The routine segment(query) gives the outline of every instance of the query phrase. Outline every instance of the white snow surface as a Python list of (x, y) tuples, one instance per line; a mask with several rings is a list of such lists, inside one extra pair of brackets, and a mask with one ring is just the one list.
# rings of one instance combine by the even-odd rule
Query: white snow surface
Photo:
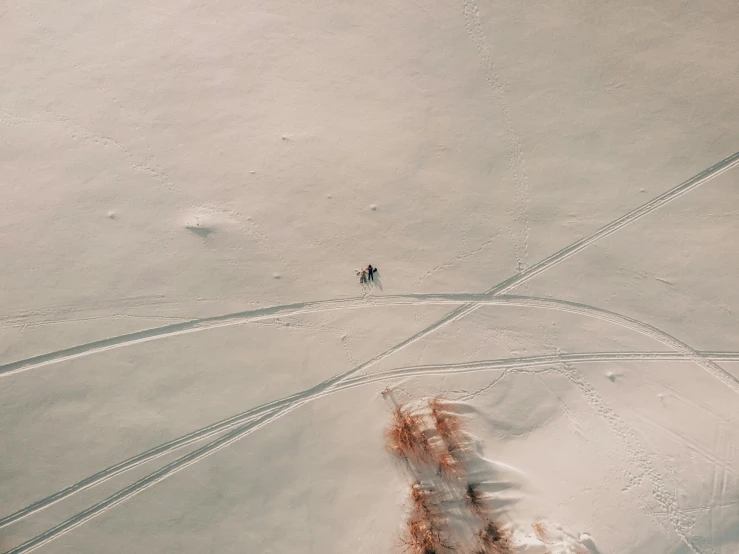
[[(392, 406), (382, 392), (388, 386), (398, 401), (419, 403), (435, 395), (455, 403), (488, 470), (487, 489), (517, 553), (542, 554), (737, 554), (739, 550), (739, 256), (735, 255), (739, 221), (739, 5), (736, 1), (669, 2), (627, 0), (614, 2), (456, 0), (175, 2), (22, 0), (0, 4), (0, 160), (2, 191), (0, 230), (0, 553), (398, 553), (408, 506), (409, 477), (383, 446)], [(361, 287), (354, 270), (370, 263), (380, 268), (376, 283)]]

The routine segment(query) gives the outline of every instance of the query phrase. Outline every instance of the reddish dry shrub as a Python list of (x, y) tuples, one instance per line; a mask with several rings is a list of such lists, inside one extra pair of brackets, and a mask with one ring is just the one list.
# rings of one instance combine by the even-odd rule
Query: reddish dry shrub
[(434, 489), (424, 488), (418, 481), (412, 485), (410, 497), (411, 501), (411, 509), (407, 524), (407, 529), (400, 542), (404, 545), (404, 551), (413, 554), (440, 554), (446, 552), (451, 552), (455, 550), (449, 543), (446, 536), (445, 529), (447, 523), (437, 503), (437, 494)]
[(427, 521), (422, 520), (408, 521), (407, 536), (402, 540), (405, 546), (404, 551), (414, 554), (439, 554), (441, 546), (441, 540), (437, 533)]
[(537, 538), (543, 542), (548, 542), (547, 531), (545, 527), (543, 522), (536, 522), (531, 525)]
[(452, 445), (461, 444), (465, 440), (464, 423), (460, 416), (445, 409), (444, 403), (438, 399), (433, 399), (429, 401), (429, 408), (438, 434), (447, 444)]
[(445, 476), (449, 478), (459, 478), (464, 474), (465, 470), (464, 465), (457, 454), (455, 456), (455, 452), (449, 449), (446, 449), (440, 453), (437, 459), (438, 469), (438, 474), (441, 476)]
[(481, 490), (478, 484), (472, 483), (468, 483), (465, 493), (465, 497), (472, 512), (481, 517), (485, 517), (487, 511), (487, 507)]
[(510, 554), (511, 552), (507, 535), (495, 521), (487, 520), (482, 530), (477, 533), (479, 548), (475, 554)]
[(440, 554), (444, 552), (451, 552), (456, 549), (446, 541), (435, 522), (424, 519), (410, 519), (407, 525), (407, 535), (401, 540), (405, 547), (404, 551), (413, 554)]
[(423, 431), (422, 420), (420, 416), (412, 414), (409, 410), (401, 406), (393, 410), (393, 420), (386, 433), (387, 447), (389, 451), (408, 460), (427, 461), (433, 457), (433, 451), (426, 436)]
[(433, 498), (434, 490), (424, 489), (418, 481), (412, 486), (411, 493), (411, 498), (412, 506), (411, 519), (415, 519), (424, 518), (428, 520), (437, 520), (439, 516), (438, 510)]

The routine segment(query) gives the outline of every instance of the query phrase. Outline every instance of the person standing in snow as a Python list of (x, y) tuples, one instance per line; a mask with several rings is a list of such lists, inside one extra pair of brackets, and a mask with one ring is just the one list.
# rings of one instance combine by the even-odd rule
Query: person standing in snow
[(377, 270), (377, 268), (373, 268), (371, 264), (367, 267), (368, 280), (374, 281), (374, 274)]

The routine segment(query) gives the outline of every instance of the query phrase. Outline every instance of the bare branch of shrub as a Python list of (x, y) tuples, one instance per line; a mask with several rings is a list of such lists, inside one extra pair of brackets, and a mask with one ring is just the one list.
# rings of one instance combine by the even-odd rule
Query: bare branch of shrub
[(508, 537), (507, 533), (494, 521), (487, 520), (482, 530), (477, 533), (478, 539), (479, 547), (475, 554), (511, 554)]
[(429, 407), (438, 435), (448, 446), (461, 444), (465, 441), (464, 422), (458, 414), (449, 411), (440, 399), (436, 398), (429, 401)]
[(434, 458), (434, 452), (423, 430), (422, 417), (411, 413), (407, 408), (400, 406), (393, 410), (393, 420), (386, 433), (386, 443), (389, 451), (410, 461), (420, 461), (427, 462)]

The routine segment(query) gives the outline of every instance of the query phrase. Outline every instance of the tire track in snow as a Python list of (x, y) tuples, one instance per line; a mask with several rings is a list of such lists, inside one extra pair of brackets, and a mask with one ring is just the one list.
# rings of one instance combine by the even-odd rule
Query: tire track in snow
[[(378, 359), (389, 355), (389, 351), (340, 376), (332, 378), (313, 388), (313, 392), (299, 394), (293, 402), (277, 401), (278, 406), (262, 416), (257, 419), (235, 428), (226, 435), (172, 462), (163, 468), (145, 477), (106, 499), (19, 546), (7, 554), (19, 554), (33, 550), (78, 526), (171, 475), (230, 444), (295, 409), (310, 400), (319, 397), (362, 367), (367, 367)], [(646, 334), (686, 354), (687, 358), (703, 360), (699, 354), (677, 339), (655, 328), (627, 317), (604, 310), (570, 302), (523, 297), (484, 298), (478, 303), (496, 305), (504, 304), (553, 309), (561, 309), (576, 313), (581, 313), (616, 323), (620, 325)], [(436, 301), (444, 304), (454, 302), (445, 297)], [(407, 344), (414, 341), (414, 336), (403, 342)], [(404, 300), (419, 300), (413, 296)], [(458, 295), (464, 297), (469, 295)]]
[(594, 243), (610, 235), (670, 202), (689, 192), (713, 178), (739, 165), (739, 151), (706, 169), (682, 183), (638, 207), (587, 236), (566, 247), (554, 254), (535, 264), (519, 275), (515, 275), (493, 288), (487, 291), (488, 294), (501, 294), (530, 279), (579, 252)]
[[(413, 366), (398, 368), (365, 376), (348, 379), (342, 383), (364, 382), (368, 379), (377, 380), (384, 378), (398, 379), (408, 376), (461, 373), (469, 373), (499, 369), (512, 369), (522, 367), (528, 367), (552, 365), (564, 361), (571, 363), (588, 363), (618, 361), (644, 361), (651, 362), (672, 361), (693, 362), (681, 354), (670, 352), (638, 352), (609, 352), (562, 354), (535, 356), (494, 360), (487, 360), (454, 364), (437, 364)], [(739, 352), (730, 353), (724, 352), (720, 353), (705, 351), (699, 354), (710, 359), (719, 354), (724, 360), (739, 361)]]
[[(221, 326), (237, 324), (245, 321), (281, 315), (292, 315), (309, 311), (311, 306), (324, 305), (333, 302), (360, 302), (359, 298), (289, 304), (198, 319), (118, 336), (0, 365), (0, 376), (7, 375), (50, 364), (120, 347), (177, 335)], [(496, 296), (510, 290), (579, 252), (599, 240), (609, 235), (739, 164), (739, 151), (666, 192), (642, 205), (587, 236), (564, 248), (485, 292), (486, 296)], [(474, 302), (457, 308), (414, 337), (420, 338), (447, 324), (460, 319), (478, 307)], [(425, 295), (404, 295), (421, 298)], [(365, 303), (379, 301), (363, 299)]]
[[(422, 375), (437, 375), (495, 370), (504, 370), (502, 377), (520, 368), (529, 374), (534, 372), (525, 369), (534, 366), (553, 366), (565, 360), (575, 363), (620, 360), (642, 360), (646, 361), (681, 360), (685, 358), (668, 352), (625, 352), (579, 354), (540, 356), (444, 365), (425, 365), (402, 368), (350, 380), (330, 390), (313, 393), (306, 391), (246, 412), (237, 421), (236, 416), (175, 440), (111, 467), (51, 496), (41, 500), (1, 520), (0, 527), (10, 525), (74, 494), (101, 483), (121, 473), (195, 442), (224, 431), (229, 431), (226, 435), (176, 460), (89, 508), (10, 552), (15, 554), (36, 549), (59, 535), (71, 530), (128, 498), (210, 454), (214, 453), (241, 437), (259, 428), (274, 418), (280, 406), (300, 401), (300, 404), (320, 398), (329, 394), (388, 379), (398, 379)], [(739, 352), (732, 357), (739, 360)]]
[[(263, 414), (248, 416), (251, 420), (237, 427), (221, 437), (172, 462), (85, 510), (9, 551), (5, 554), (20, 554), (34, 550), (80, 525), (155, 484), (285, 415), (309, 401), (322, 396), (360, 370), (369, 366), (416, 340), (417, 334), (360, 366), (327, 380), (307, 391), (293, 395), (293, 401), (282, 400), (272, 403), (272, 408)], [(552, 299), (508, 296), (491, 298), (484, 297), (476, 303), (483, 305), (511, 305), (550, 309), (560, 309), (609, 321), (652, 337), (669, 346), (704, 367), (713, 365), (719, 372), (724, 372), (684, 343), (657, 328), (625, 316), (583, 304)], [(424, 299), (437, 298), (434, 303), (448, 304), (466, 301), (471, 295), (426, 295)], [(739, 382), (732, 376), (725, 374), (735, 381), (733, 390), (739, 390)], [(399, 299), (419, 301), (417, 297), (411, 296)], [(684, 538), (687, 545), (697, 553), (693, 544)], [(162, 447), (160, 455), (173, 450)], [(42, 509), (38, 507), (26, 515)], [(449, 297), (460, 297), (450, 301)], [(446, 319), (441, 318), (437, 325)]]
[(613, 323), (623, 327), (628, 328), (658, 341), (672, 349), (685, 355), (736, 393), (739, 394), (739, 380), (710, 360), (706, 359), (690, 346), (662, 330), (633, 318), (603, 309), (574, 302), (560, 300), (529, 297), (501, 296), (500, 299), (505, 299), (508, 304), (521, 306), (560, 310), (592, 317)]
[[(583, 238), (567, 246), (523, 271), (487, 290), (485, 294), (491, 296), (502, 294), (531, 279), (574, 255), (596, 242), (612, 234), (670, 202), (689, 192), (713, 178), (739, 165), (739, 152), (736, 152), (662, 194), (634, 209)], [(455, 322), (476, 310), (480, 305), (469, 304), (460, 307), (445, 317), (446, 321), (442, 325)]]
[[(563, 362), (577, 363), (638, 360), (643, 361), (689, 361), (682, 355), (669, 352), (604, 352), (594, 353), (550, 355), (450, 364), (412, 366), (349, 379), (334, 387), (315, 387), (231, 417), (164, 444), (110, 467), (50, 496), (40, 500), (0, 520), (0, 528), (12, 524), (70, 496), (106, 481), (122, 473), (196, 442), (236, 427), (242, 430), (240, 437), (249, 433), (306, 402), (320, 398), (328, 394), (388, 379), (399, 379), (420, 376), (454, 374), (498, 370), (508, 372), (538, 366), (549, 366)], [(739, 352), (706, 352), (705, 356), (715, 356), (728, 360), (739, 360)], [(174, 467), (169, 475), (194, 463), (189, 455), (179, 459), (186, 465)], [(203, 456), (218, 451), (222, 446), (219, 438)], [(141, 490), (148, 488), (147, 481), (143, 481)], [(64, 533), (74, 527), (70, 527), (59, 531)]]
[(0, 366), (0, 376), (7, 376), (43, 366), (125, 346), (212, 328), (239, 324), (249, 321), (350, 308), (355, 309), (385, 306), (398, 306), (463, 304), (437, 322), (385, 352), (347, 372), (334, 377), (316, 386), (338, 382), (386, 358), (424, 335), (448, 322), (470, 306), (474, 309), (481, 306), (502, 305), (549, 309), (574, 313), (610, 322), (635, 331), (658, 341), (690, 358), (733, 390), (739, 394), (739, 380), (699, 354), (686, 344), (657, 328), (632, 318), (600, 308), (574, 302), (554, 299), (507, 295), (491, 297), (487, 294), (450, 294), (394, 295), (303, 303), (266, 308), (180, 323), (93, 342), (78, 347), (74, 347)]
[[(735, 166), (739, 163), (739, 151), (704, 171), (660, 196), (632, 211), (585, 238), (563, 249), (519, 274), (508, 279), (485, 293), (494, 296), (509, 290), (573, 255), (601, 238), (609, 235), (628, 224), (645, 215), (712, 178)], [(172, 335), (160, 331), (166, 328), (160, 328), (133, 334), (139, 337), (124, 336), (129, 338), (121, 340), (122, 336), (104, 341), (93, 348), (83, 349), (91, 345), (85, 345), (25, 360), (37, 367), (65, 359), (69, 359), (90, 353), (134, 343), (130, 339), (140, 342)], [(339, 382), (351, 374), (357, 373), (371, 364), (375, 363), (443, 326), (460, 318), (476, 309), (482, 302), (476, 302), (460, 306), (430, 326), (385, 352), (379, 355), (369, 362), (352, 370), (343, 376), (339, 376), (333, 380)], [(16, 554), (29, 551), (36, 548), (49, 540), (66, 532), (73, 527), (62, 529), (58, 526), (8, 552)], [(203, 320), (193, 321), (166, 327), (190, 326), (177, 331), (192, 332)], [(274, 415), (265, 417), (264, 424), (303, 403), (299, 402), (296, 406), (290, 409), (277, 408)], [(700, 355), (685, 344), (678, 342), (687, 351), (690, 358), (697, 361), (701, 359)], [(23, 365), (30, 365), (22, 361), (0, 367), (0, 371), (4, 370), (9, 371), (8, 366), (16, 364), (15, 370), (21, 370)], [(703, 360), (712, 371), (723, 372), (720, 368), (708, 360)], [(216, 318), (222, 321), (229, 316), (219, 316), (215, 318), (208, 318), (209, 322), (213, 328)], [(61, 525), (72, 523), (74, 527), (82, 523), (74, 523), (76, 516)], [(651, 328), (669, 339), (669, 335), (661, 332), (655, 328)], [(83, 516), (83, 522), (93, 516)], [(272, 310), (280, 307), (263, 309), (259, 311)], [(114, 345), (109, 342), (119, 340)], [(48, 534), (55, 529), (53, 535)], [(157, 478), (156, 483), (163, 478)], [(38, 540), (44, 541), (38, 544)], [(705, 368), (704, 364), (699, 365)]]
[[(452, 317), (451, 319), (447, 319), (446, 323), (447, 322), (455, 321), (457, 319), (470, 312), (471, 310), (465, 312), (465, 310), (458, 310), (457, 315)], [(475, 10), (471, 12), (474, 17), (479, 18), (479, 15), (477, 7), (474, 2), (470, 3), (465, 3), (465, 7), (472, 6)], [(433, 331), (435, 329), (440, 327), (442, 325), (435, 325), (429, 332)], [(478, 40), (482, 40), (481, 34), (478, 34)], [(478, 19), (477, 24), (479, 26), (479, 20)], [(478, 28), (479, 33), (479, 27)]]
[[(301, 405), (305, 398), (312, 398), (354, 374), (386, 358), (416, 340), (430, 329), (435, 329), (434, 324), (355, 368), (326, 380), (307, 390), (247, 411), (161, 445), (100, 472), (80, 482), (52, 495), (0, 520), (0, 527), (6, 526), (67, 497), (104, 481), (116, 475), (173, 451), (241, 424), (248, 423), (258, 417), (279, 412), (283, 416), (285, 409)], [(269, 317), (279, 317), (282, 313), (276, 316), (271, 311)], [(441, 325), (443, 318), (436, 323)], [(46, 360), (42, 363), (54, 363)], [(256, 310), (261, 314), (262, 310)]]
[[(645, 361), (649, 362), (670, 361), (689, 361), (682, 355), (670, 352), (603, 352), (550, 355), (470, 362), (455, 364), (437, 364), (402, 367), (346, 380), (329, 392), (321, 392), (310, 389), (257, 407), (210, 425), (158, 446), (110, 467), (56, 493), (39, 500), (20, 510), (0, 519), (0, 528), (10, 525), (86, 489), (100, 484), (118, 475), (190, 445), (266, 415), (271, 415), (281, 408), (303, 399), (317, 399), (332, 393), (389, 379), (404, 379), (412, 377), (457, 374), (491, 371), (508, 371), (523, 368), (554, 365), (562, 362), (575, 363), (591, 363), (615, 361)], [(705, 356), (711, 358), (717, 357), (728, 360), (739, 361), (739, 352), (701, 352)]]
[[(680, 341), (658, 329), (628, 317), (601, 309), (570, 302), (548, 299), (507, 296), (477, 299), (477, 305), (513, 305), (562, 310), (587, 315), (615, 323), (654, 338), (675, 349), (694, 361), (697, 357), (699, 365), (710, 370), (712, 363)], [(156, 457), (221, 431), (232, 426), (246, 421), (235, 416), (223, 424), (218, 424), (199, 432), (197, 436), (190, 435), (169, 443), (133, 459), (111, 468), (70, 488), (63, 491), (55, 498), (49, 499), (41, 505), (35, 504), (23, 510), (24, 514), (11, 515), (4, 520), (6, 525), (73, 494)], [(254, 424), (247, 421), (239, 438), (303, 404), (307, 398), (318, 397), (319, 393), (329, 389), (359, 370), (373, 364), (415, 340), (418, 334), (377, 357), (346, 373), (323, 382), (310, 390), (266, 406), (254, 414), (247, 412), (249, 420), (264, 415), (262, 420)], [(469, 299), (470, 295), (423, 295), (425, 296), (389, 297), (382, 298), (397, 304), (422, 303), (443, 304), (459, 302)], [(255, 310), (258, 316), (274, 317), (274, 310)], [(214, 449), (201, 452), (203, 456), (220, 448), (220, 439), (211, 445)], [(336, 302), (321, 306), (325, 309), (337, 309)], [(730, 359), (731, 353), (718, 353), (724, 359)], [(430, 366), (423, 369), (428, 374), (434, 372)], [(182, 462), (188, 465), (192, 463), (189, 456)], [(469, 370), (475, 370), (474, 364), (466, 364)], [(735, 379), (724, 372), (723, 379)], [(722, 379), (721, 370), (713, 364), (719, 372), (718, 377)], [(365, 305), (376, 305), (375, 302), (364, 302)], [(144, 481), (141, 490), (148, 487)], [(71, 528), (58, 530), (64, 533)], [(311, 310), (317, 310), (318, 306), (312, 306)], [(387, 377), (378, 373), (378, 378)], [(537, 363), (529, 359), (528, 364)], [(90, 518), (84, 516), (85, 521)]]
[[(567, 311), (608, 321), (651, 337), (674, 349), (685, 357), (695, 361), (735, 391), (739, 392), (739, 381), (677, 339), (656, 328), (628, 317), (601, 309), (577, 303), (558, 300), (526, 297), (506, 296), (487, 298), (483, 296), (477, 300), (477, 305), (511, 305)], [(353, 374), (380, 361), (406, 345), (416, 340), (417, 334), (390, 350), (349, 371), (325, 381), (304, 392), (264, 406), (263, 410), (285, 410), (292, 402), (300, 401), (347, 379)], [(478, 295), (411, 295), (394, 297), (382, 297), (382, 305), (435, 304), (459, 303)], [(166, 450), (157, 448), (153, 454), (157, 457), (172, 450), (222, 431), (223, 422), (195, 433), (203, 433), (194, 439), (192, 434), (177, 440)], [(303, 307), (294, 309), (317, 311), (321, 308), (328, 309), (338, 309), (336, 300), (322, 304), (316, 303), (308, 308)], [(285, 311), (276, 311), (268, 308), (248, 313), (257, 317), (276, 317), (275, 312), (283, 316)], [(245, 422), (238, 415), (225, 421), (226, 427)], [(722, 359), (731, 359), (731, 353), (715, 353)], [(122, 471), (113, 466), (111, 475), (116, 475)], [(379, 303), (364, 301), (361, 305), (374, 306)], [(622, 356), (635, 358), (638, 353), (627, 353)], [(536, 358), (531, 358), (524, 363), (531, 364), (537, 363)], [(539, 357), (545, 363), (551, 363), (551, 358)], [(474, 369), (476, 363), (466, 364), (469, 369)], [(427, 366), (427, 372), (432, 373), (432, 366)], [(179, 446), (175, 446), (179, 440), (185, 440)], [(178, 327), (185, 324), (176, 324), (168, 327)], [(143, 461), (127, 467), (131, 469)], [(9, 524), (4, 520), (0, 520), (0, 524)], [(592, 360), (586, 357), (583, 361)], [(352, 304), (355, 308), (360, 306)]]
[(254, 320), (274, 318), (314, 311), (311, 307), (320, 306), (326, 311), (334, 303), (347, 304), (351, 302), (361, 302), (360, 297), (341, 301), (331, 300), (320, 302), (296, 303), (191, 320), (150, 329), (129, 333), (95, 341), (0, 365), (0, 376), (7, 376), (48, 365), (118, 348), (199, 331), (243, 323)]

